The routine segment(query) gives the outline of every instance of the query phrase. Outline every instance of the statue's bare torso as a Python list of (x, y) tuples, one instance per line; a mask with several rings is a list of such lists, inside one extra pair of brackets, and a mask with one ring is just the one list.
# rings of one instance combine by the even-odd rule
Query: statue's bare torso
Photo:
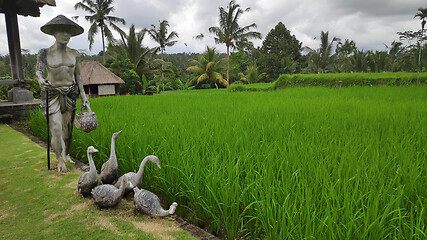
[(51, 84), (52, 87), (64, 87), (73, 85), (75, 81), (75, 71), (78, 55), (78, 51), (74, 50), (67, 47), (65, 53), (62, 53), (51, 49), (51, 48), (47, 49), (47, 55), (46, 64), (48, 74), (47, 79)]

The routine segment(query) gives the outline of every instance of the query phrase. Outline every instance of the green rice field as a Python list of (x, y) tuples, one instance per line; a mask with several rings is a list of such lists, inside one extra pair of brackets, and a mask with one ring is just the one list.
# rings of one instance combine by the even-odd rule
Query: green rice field
[[(120, 173), (137, 170), (142, 159), (149, 154), (158, 155), (162, 170), (148, 163), (144, 171), (143, 187), (158, 194), (166, 207), (174, 201), (178, 202), (177, 214), (223, 238), (234, 239), (427, 239), (427, 88), (423, 86), (379, 87), (317, 88), (289, 88), (284, 90), (265, 92), (232, 92), (225, 90), (176, 91), (152, 96), (121, 96), (90, 99), (92, 109), (98, 117), (99, 128), (87, 134), (74, 128), (72, 155), (85, 161), (87, 146), (92, 145), (101, 151), (94, 157), (98, 170), (109, 157), (111, 136), (115, 131), (124, 130), (115, 144)], [(39, 111), (31, 116), (30, 121), (34, 134), (42, 138), (46, 135), (45, 120)]]

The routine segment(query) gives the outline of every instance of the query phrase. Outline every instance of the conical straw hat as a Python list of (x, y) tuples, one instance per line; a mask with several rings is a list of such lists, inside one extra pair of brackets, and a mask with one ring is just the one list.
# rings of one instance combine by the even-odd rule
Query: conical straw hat
[(41, 27), (41, 31), (47, 34), (52, 35), (53, 35), (55, 30), (59, 28), (67, 31), (70, 32), (71, 36), (76, 36), (82, 34), (85, 30), (80, 26), (74, 22), (62, 15), (58, 15), (47, 23)]

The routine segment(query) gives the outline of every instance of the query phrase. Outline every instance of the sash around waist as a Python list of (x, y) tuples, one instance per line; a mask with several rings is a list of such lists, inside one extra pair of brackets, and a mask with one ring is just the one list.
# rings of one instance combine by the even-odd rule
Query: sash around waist
[[(52, 88), (48, 90), (49, 113), (49, 114), (53, 114), (59, 111), (62, 113), (67, 111), (71, 111), (75, 112), (77, 108), (76, 107), (76, 100), (77, 96), (76, 85), (74, 84), (70, 86), (58, 87)], [(42, 100), (41, 106), (42, 104), (42, 112), (46, 117), (46, 92), (42, 90), (41, 94)]]

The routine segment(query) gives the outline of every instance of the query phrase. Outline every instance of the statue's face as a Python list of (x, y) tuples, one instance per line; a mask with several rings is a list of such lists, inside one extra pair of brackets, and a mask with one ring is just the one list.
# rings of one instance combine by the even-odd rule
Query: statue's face
[(69, 41), (71, 37), (71, 34), (67, 31), (61, 30), (56, 31), (54, 34), (53, 34), (57, 42), (61, 44), (68, 44)]

